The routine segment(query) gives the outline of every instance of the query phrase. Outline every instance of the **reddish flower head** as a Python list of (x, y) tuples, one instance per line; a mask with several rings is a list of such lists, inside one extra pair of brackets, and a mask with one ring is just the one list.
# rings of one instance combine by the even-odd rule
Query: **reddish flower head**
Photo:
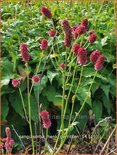
[(24, 62), (28, 62), (30, 59), (30, 57), (27, 44), (23, 43), (21, 44), (20, 45), (20, 50), (22, 58), (22, 59)]
[(12, 82), (13, 87), (17, 88), (20, 84), (20, 81), (17, 79), (13, 79)]
[(49, 112), (45, 110), (44, 109), (41, 113), (41, 116), (44, 128), (50, 128), (51, 124), (51, 121), (49, 117)]
[(51, 20), (52, 16), (52, 15), (49, 9), (43, 6), (41, 8), (41, 13), (48, 18), (50, 18)]
[(100, 51), (96, 50), (97, 51), (93, 51), (90, 56), (90, 61), (95, 63), (97, 60), (100, 54)]
[(78, 35), (80, 35), (86, 33), (86, 30), (85, 26), (81, 25), (77, 27), (76, 31)]
[(87, 19), (83, 19), (81, 23), (82, 26), (85, 26), (86, 30), (88, 27), (88, 20)]
[(79, 64), (84, 65), (86, 64), (87, 60), (87, 51), (83, 48), (79, 48), (78, 51), (78, 59), (77, 59)]
[(72, 30), (68, 21), (69, 20), (63, 20), (62, 22), (62, 26), (65, 34), (67, 35), (67, 33), (71, 33), (72, 31)]
[(55, 37), (56, 33), (56, 30), (52, 29), (48, 31), (49, 36), (51, 37)]
[(46, 39), (42, 39), (41, 42), (40, 48), (43, 50), (47, 50), (48, 46), (48, 40)]
[(67, 37), (67, 35), (64, 39), (64, 46), (68, 47), (68, 49), (71, 45), (71, 37)]
[(72, 52), (75, 54), (78, 54), (78, 50), (80, 47), (80, 45), (78, 44), (74, 44), (72, 48)]
[(76, 29), (73, 34), (74, 39), (76, 40), (78, 36)]
[(7, 153), (11, 153), (12, 151), (12, 147), (14, 143), (14, 141), (11, 137), (11, 133), (10, 128), (6, 127), (5, 131), (6, 133), (6, 138), (3, 138), (2, 141), (4, 144), (5, 149), (9, 152)]
[(88, 37), (88, 41), (91, 43), (95, 42), (97, 37), (96, 34), (93, 33), (89, 35), (91, 36)]
[(104, 55), (100, 55), (97, 60), (94, 66), (95, 70), (99, 71), (100, 70), (103, 68), (104, 63), (105, 59), (106, 59)]
[(32, 77), (32, 82), (34, 83), (38, 83), (40, 81), (40, 77), (37, 75), (36, 75)]
[(68, 49), (71, 45), (72, 37), (72, 29), (69, 24), (68, 20), (64, 20), (62, 21), (62, 25), (64, 32), (65, 35), (64, 40), (64, 46), (68, 47)]
[(72, 30), (75, 31), (76, 30), (78, 26), (72, 26)]
[(66, 65), (63, 63), (61, 63), (60, 66), (63, 70), (64, 69)]

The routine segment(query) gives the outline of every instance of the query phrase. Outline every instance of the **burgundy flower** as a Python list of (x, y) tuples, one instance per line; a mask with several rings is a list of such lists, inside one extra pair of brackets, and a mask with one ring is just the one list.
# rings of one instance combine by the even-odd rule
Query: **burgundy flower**
[(95, 70), (99, 71), (100, 70), (103, 68), (104, 63), (105, 59), (106, 59), (104, 55), (100, 55), (97, 60), (94, 66)]
[(78, 54), (78, 50), (80, 47), (80, 45), (78, 44), (74, 44), (72, 48), (72, 52), (75, 54)]
[(78, 35), (80, 35), (86, 33), (86, 30), (85, 26), (81, 25), (77, 27), (76, 31)]
[(88, 27), (88, 20), (87, 19), (83, 19), (81, 23), (82, 26), (85, 26), (86, 30)]
[(20, 84), (20, 83), (19, 79), (13, 79), (12, 82), (13, 87), (17, 88)]
[(38, 75), (34, 75), (32, 78), (32, 82), (34, 83), (38, 83), (40, 81), (40, 77)]
[(64, 31), (65, 36), (64, 39), (64, 46), (68, 47), (68, 49), (71, 45), (72, 37), (72, 30), (70, 26), (68, 21), (67, 20), (63, 20), (62, 22), (62, 26)]
[(40, 48), (43, 50), (47, 50), (48, 46), (48, 40), (46, 39), (42, 39), (41, 42)]
[(76, 30), (75, 30), (73, 34), (74, 40), (76, 40), (78, 36), (78, 34)]
[(68, 21), (69, 20), (63, 20), (62, 23), (63, 30), (66, 35), (68, 35), (66, 34), (72, 31), (70, 30), (72, 30)]
[(72, 26), (72, 30), (75, 31), (76, 30), (78, 26)]
[(41, 13), (48, 18), (50, 18), (51, 20), (52, 16), (52, 15), (49, 9), (43, 6), (41, 8)]
[(100, 54), (100, 51), (96, 50), (92, 52), (90, 56), (90, 61), (95, 63), (97, 60)]
[(22, 59), (24, 62), (28, 62), (30, 59), (30, 57), (27, 44), (23, 43), (21, 44), (20, 45), (20, 50), (22, 58)]
[(55, 37), (56, 33), (56, 30), (52, 29), (48, 31), (49, 36), (51, 37)]
[(90, 43), (91, 43), (95, 42), (97, 37), (96, 34), (93, 33), (89, 35), (88, 40)]
[(68, 49), (71, 45), (71, 38), (67, 37), (65, 37), (64, 40), (64, 46), (68, 47)]
[(64, 69), (66, 65), (63, 63), (61, 63), (60, 66), (63, 70)]
[(14, 143), (14, 141), (11, 137), (11, 133), (10, 128), (6, 127), (5, 131), (6, 133), (6, 138), (3, 138), (2, 141), (4, 144), (4, 146), (8, 153), (11, 153), (12, 151), (12, 147)]
[(83, 48), (79, 48), (78, 51), (78, 58), (77, 59), (79, 64), (84, 65), (86, 64), (87, 60), (87, 51)]
[(50, 128), (51, 124), (51, 121), (49, 117), (49, 112), (45, 110), (44, 109), (41, 113), (41, 116), (44, 128)]

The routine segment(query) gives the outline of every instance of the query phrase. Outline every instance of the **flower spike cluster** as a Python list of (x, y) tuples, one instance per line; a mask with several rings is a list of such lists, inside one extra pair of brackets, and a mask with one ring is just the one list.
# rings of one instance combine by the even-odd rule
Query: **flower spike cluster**
[(51, 125), (51, 121), (49, 117), (49, 112), (45, 110), (41, 111), (41, 116), (44, 128), (50, 128)]
[(3, 138), (2, 141), (4, 144), (5, 149), (10, 153), (12, 152), (12, 148), (14, 143), (14, 141), (11, 137), (11, 132), (9, 127), (6, 127), (5, 131), (6, 133), (6, 138)]
[(71, 45), (72, 37), (72, 29), (69, 24), (68, 20), (63, 20), (62, 23), (63, 30), (65, 35), (64, 40), (64, 46), (68, 47), (68, 49)]
[(52, 17), (52, 15), (49, 9), (43, 6), (41, 8), (41, 13), (46, 17), (51, 19)]
[(30, 59), (30, 57), (28, 49), (28, 45), (26, 43), (22, 43), (21, 45), (20, 43), (20, 50), (22, 58), (22, 59), (24, 62), (28, 62)]

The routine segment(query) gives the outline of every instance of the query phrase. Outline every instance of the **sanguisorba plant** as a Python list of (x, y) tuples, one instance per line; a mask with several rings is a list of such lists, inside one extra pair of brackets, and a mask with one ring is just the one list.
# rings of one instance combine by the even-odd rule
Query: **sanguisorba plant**
[[(61, 54), (58, 45), (56, 51), (59, 56), (53, 60), (51, 60), (53, 64), (55, 68), (59, 68), (59, 71), (61, 75), (62, 81), (62, 90), (61, 97), (62, 95), (61, 110), (61, 120), (60, 131), (59, 129), (58, 134), (54, 147), (50, 147), (48, 143), (47, 144), (48, 129), (53, 125), (51, 122), (49, 113), (47, 109), (43, 110), (41, 110), (39, 100), (38, 103), (39, 121), (39, 125), (46, 129), (45, 148), (46, 149), (52, 154), (54, 154), (58, 153), (65, 142), (69, 133), (70, 133), (70, 129), (74, 127), (78, 122), (76, 122), (76, 120), (83, 109), (89, 96), (88, 94), (90, 93), (93, 84), (96, 76), (99, 71), (103, 68), (104, 62), (106, 59), (104, 55), (102, 55), (100, 51), (96, 49), (90, 54), (88, 53), (87, 48), (95, 42), (97, 38), (97, 36), (94, 31), (95, 30), (89, 30), (88, 25), (88, 21), (89, 20), (85, 19), (82, 20), (80, 25), (73, 26), (71, 27), (68, 20), (66, 19), (65, 19), (61, 21), (62, 29), (62, 33), (60, 34), (57, 33), (56, 25), (55, 27), (54, 23), (55, 19), (52, 16), (52, 14), (50, 10), (44, 6), (41, 7), (41, 12), (43, 16), (47, 19), (52, 20), (53, 26), (48, 32), (48, 36), (53, 38), (53, 43), (51, 48), (48, 44), (48, 40), (44, 38), (40, 40), (40, 48), (43, 52), (47, 52), (50, 48), (50, 52), (46, 58), (51, 59), (50, 56), (54, 51), (55, 47), (54, 42), (58, 40), (57, 39), (58, 35), (62, 36), (64, 31), (64, 41), (63, 48), (65, 53), (62, 57), (62, 63), (60, 58)], [(27, 93), (28, 113), (27, 110), (26, 105), (24, 101), (22, 92), (20, 86), (21, 82), (24, 80), (16, 78), (12, 80), (12, 84), (14, 88), (19, 89), (19, 92), (21, 99), (25, 117), (29, 125), (32, 144), (32, 149), (34, 155), (35, 152), (35, 145), (36, 145), (34, 141), (32, 129), (31, 112), (31, 93), (33, 93), (33, 86), (36, 85), (41, 85), (41, 79), (43, 75), (43, 71), (41, 75), (39, 77), (38, 72), (38, 71), (42, 61), (42, 58), (39, 58), (39, 62), (37, 65), (35, 73), (33, 77), (30, 77), (29, 69), (30, 53), (28, 49), (28, 45), (25, 43), (21, 43), (19, 48), (21, 53), (22, 61), (24, 62), (24, 66), (27, 70), (26, 74), (27, 82)], [(75, 116), (73, 120), (73, 113), (74, 107), (78, 92), (79, 89), (82, 81), (82, 77), (84, 68), (91, 64), (92, 62), (95, 73), (93, 77), (86, 96), (79, 110), (75, 112)], [(66, 129), (64, 120), (69, 102), (73, 103), (72, 104), (71, 111), (69, 117), (68, 126)], [(77, 84), (76, 88), (72, 97), (72, 100), (70, 97), (72, 90), (74, 86), (74, 82), (77, 78)], [(80, 69), (80, 75), (81, 76), (77, 77), (77, 70), (78, 66)], [(68, 92), (67, 90), (66, 92), (69, 81), (71, 81), (71, 83)], [(75, 62), (75, 65), (73, 69), (72, 67), (72, 63)], [(47, 62), (45, 62), (43, 68), (44, 71), (45, 66)], [(87, 40), (83, 38), (86, 38), (87, 35)], [(60, 136), (62, 136), (61, 140)], [(39, 91), (38, 94), (40, 95)], [(31, 87), (30, 85), (31, 82)]]

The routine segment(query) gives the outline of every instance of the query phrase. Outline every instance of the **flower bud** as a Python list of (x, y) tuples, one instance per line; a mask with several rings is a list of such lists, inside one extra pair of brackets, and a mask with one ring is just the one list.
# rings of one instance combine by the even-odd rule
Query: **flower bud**
[(20, 81), (17, 79), (13, 79), (12, 82), (13, 87), (17, 88), (20, 84)]
[(63, 63), (61, 63), (60, 66), (63, 70), (64, 69), (66, 65)]
[(95, 70), (99, 71), (100, 70), (103, 68), (104, 63), (105, 59), (106, 59), (104, 55), (100, 55), (97, 60), (94, 66)]
[(49, 36), (51, 37), (55, 37), (56, 33), (56, 30), (52, 29), (48, 31)]
[(91, 43), (94, 43), (95, 42), (97, 37), (96, 34), (93, 33), (89, 35), (91, 36), (88, 37), (88, 41)]
[(32, 82), (34, 83), (38, 83), (40, 81), (40, 77), (38, 75), (34, 75), (32, 78)]
[(88, 20), (87, 19), (83, 19), (81, 23), (82, 26), (85, 26), (86, 30), (88, 27)]
[(78, 50), (80, 47), (80, 45), (78, 44), (74, 44), (72, 47), (72, 51), (74, 54), (78, 54)]
[(50, 18), (51, 20), (52, 16), (52, 15), (49, 9), (43, 6), (41, 8), (41, 13), (48, 18)]
[(78, 51), (78, 56), (77, 60), (79, 64), (84, 65), (86, 64), (87, 60), (87, 51), (83, 48), (79, 48)]
[(81, 25), (77, 27), (76, 31), (78, 35), (80, 35), (86, 33), (86, 30), (85, 26)]
[(47, 50), (48, 46), (48, 40), (46, 39), (42, 39), (41, 42), (40, 48), (43, 50)]
[(93, 51), (90, 56), (90, 62), (94, 62), (94, 64), (97, 60), (100, 54), (100, 51), (96, 50), (97, 51)]
[(22, 59), (24, 62), (28, 62), (30, 59), (30, 57), (27, 44), (23, 43), (21, 44), (20, 45), (20, 50), (22, 58)]
[(49, 112), (45, 110), (44, 109), (41, 113), (41, 116), (44, 128), (50, 128), (51, 124), (51, 122), (49, 116)]

